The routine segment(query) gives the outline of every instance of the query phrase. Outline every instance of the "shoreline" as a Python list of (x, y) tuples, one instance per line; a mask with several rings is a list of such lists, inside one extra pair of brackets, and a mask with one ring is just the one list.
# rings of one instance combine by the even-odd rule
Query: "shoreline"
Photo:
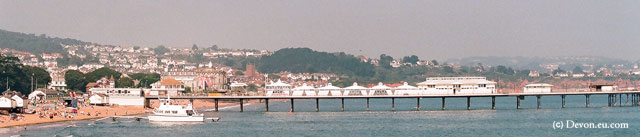
[[(38, 114), (21, 114), (29, 120), (21, 121), (13, 121), (10, 123), (4, 123), (0, 124), (0, 129), (16, 128), (22, 126), (28, 126), (42, 124), (46, 124), (63, 122), (88, 120), (105, 118), (113, 116), (130, 116), (137, 115), (146, 114), (152, 110), (152, 109), (140, 107), (128, 106), (110, 107), (112, 106), (94, 106), (94, 108), (88, 107), (84, 107), (77, 111), (87, 111), (95, 112), (97, 111), (103, 114), (96, 116), (88, 116), (81, 114), (74, 114), (74, 118), (70, 119), (66, 118), (61, 118), (57, 116), (52, 119), (47, 118), (38, 118)], [(203, 101), (197, 103), (194, 107), (203, 111), (204, 112), (213, 112), (215, 105), (211, 102)], [(239, 107), (239, 102), (219, 102), (219, 110), (226, 110), (234, 108)], [(244, 106), (253, 105), (259, 103), (263, 103), (258, 100), (251, 100), (244, 103)], [(286, 101), (284, 100), (272, 100), (275, 101)]]
[[(57, 116), (52, 119), (47, 118), (38, 118), (38, 114), (22, 114), (28, 120), (20, 121), (11, 121), (11, 123), (4, 123), (0, 124), (0, 129), (14, 128), (22, 126), (26, 126), (42, 124), (56, 123), (60, 122), (77, 121), (105, 118), (115, 116), (128, 116), (146, 114), (153, 109), (131, 106), (121, 106), (117, 107), (103, 106), (94, 106), (94, 108), (88, 107), (83, 107), (77, 111), (95, 112), (99, 112), (102, 114), (98, 116), (93, 115), (88, 117), (85, 112), (85, 114), (72, 114), (75, 118), (70, 119)], [(206, 110), (214, 107), (213, 103), (205, 102), (200, 102), (196, 108)], [(223, 108), (227, 107), (230, 108), (234, 107), (238, 107), (239, 103), (237, 102), (222, 102), (224, 103), (219, 103), (219, 107)], [(257, 102), (259, 101), (251, 101), (244, 105), (246, 106)], [(208, 112), (207, 110), (203, 112)]]

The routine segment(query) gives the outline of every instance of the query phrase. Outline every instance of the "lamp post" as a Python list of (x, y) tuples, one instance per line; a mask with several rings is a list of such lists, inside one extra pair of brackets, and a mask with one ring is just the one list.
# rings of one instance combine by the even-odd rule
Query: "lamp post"
[(32, 73), (31, 87), (31, 91), (33, 92), (34, 91), (33, 88), (34, 77), (34, 73)]
[(6, 77), (6, 89), (9, 90), (9, 83), (8, 74), (7, 76), (6, 71), (3, 71), (3, 73)]

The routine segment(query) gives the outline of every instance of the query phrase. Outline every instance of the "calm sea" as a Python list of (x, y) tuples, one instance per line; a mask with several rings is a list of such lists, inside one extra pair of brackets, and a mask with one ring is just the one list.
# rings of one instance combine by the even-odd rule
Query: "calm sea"
[[(416, 99), (396, 99), (396, 111), (391, 111), (391, 99), (371, 99), (371, 111), (366, 113), (366, 99), (345, 99), (345, 112), (340, 112), (340, 100), (320, 100), (320, 112), (315, 112), (315, 100), (295, 100), (295, 113), (288, 113), (289, 107), (289, 101), (270, 102), (270, 112), (263, 112), (265, 104), (245, 104), (245, 112), (239, 113), (237, 106), (224, 109), (220, 113), (207, 112), (205, 116), (218, 117), (222, 119), (218, 122), (213, 122), (182, 124), (153, 123), (123, 119), (114, 122), (110, 120), (97, 121), (91, 120), (28, 126), (28, 131), (19, 131), (23, 128), (10, 128), (0, 129), (2, 136), (16, 135), (40, 137), (45, 136), (171, 136), (179, 137), (186, 136), (636, 136), (640, 131), (640, 107), (607, 107), (607, 95), (591, 96), (591, 108), (585, 108), (585, 96), (567, 96), (567, 108), (561, 109), (561, 96), (548, 96), (542, 98), (542, 109), (537, 109), (536, 97), (528, 97), (521, 102), (522, 109), (516, 110), (516, 97), (500, 97), (496, 98), (497, 110), (491, 110), (491, 98), (472, 98), (472, 110), (466, 110), (466, 98), (455, 98), (447, 99), (447, 110), (441, 111), (441, 102), (440, 98), (420, 100), (422, 111), (415, 111)], [(627, 123), (629, 128), (615, 129), (596, 129), (572, 128), (554, 129), (554, 122), (569, 120), (578, 123)]]

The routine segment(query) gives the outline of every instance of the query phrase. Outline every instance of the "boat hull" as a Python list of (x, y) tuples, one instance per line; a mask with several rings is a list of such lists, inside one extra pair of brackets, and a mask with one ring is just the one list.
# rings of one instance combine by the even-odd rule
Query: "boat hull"
[(148, 116), (149, 121), (153, 121), (168, 122), (202, 122), (204, 121), (204, 117), (202, 116), (160, 116), (154, 115), (152, 116)]

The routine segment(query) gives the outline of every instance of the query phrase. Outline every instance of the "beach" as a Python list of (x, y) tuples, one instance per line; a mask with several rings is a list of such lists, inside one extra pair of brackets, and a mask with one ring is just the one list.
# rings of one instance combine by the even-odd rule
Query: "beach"
[[(59, 105), (55, 107), (51, 104), (39, 104), (38, 110), (36, 114), (16, 114), (18, 118), (11, 120), (10, 116), (6, 115), (0, 116), (0, 128), (2, 128), (35, 124), (49, 123), (78, 120), (94, 119), (115, 116), (137, 115), (144, 114), (152, 111), (152, 109), (139, 106), (99, 106), (89, 105), (77, 108), (77, 113), (72, 113), (74, 108), (66, 108)], [(211, 109), (215, 107), (215, 102), (208, 100), (194, 100), (193, 105), (195, 109)], [(233, 106), (240, 104), (236, 101), (219, 101), (218, 106), (220, 108)], [(185, 105), (190, 104), (190, 100), (172, 100), (172, 103), (179, 105)], [(152, 100), (150, 104), (152, 108), (159, 106), (158, 100)], [(49, 105), (49, 109), (44, 109), (39, 106), (45, 106)], [(258, 102), (258, 100), (254, 100), (247, 102), (249, 103)], [(54, 117), (50, 118), (51, 114)]]

